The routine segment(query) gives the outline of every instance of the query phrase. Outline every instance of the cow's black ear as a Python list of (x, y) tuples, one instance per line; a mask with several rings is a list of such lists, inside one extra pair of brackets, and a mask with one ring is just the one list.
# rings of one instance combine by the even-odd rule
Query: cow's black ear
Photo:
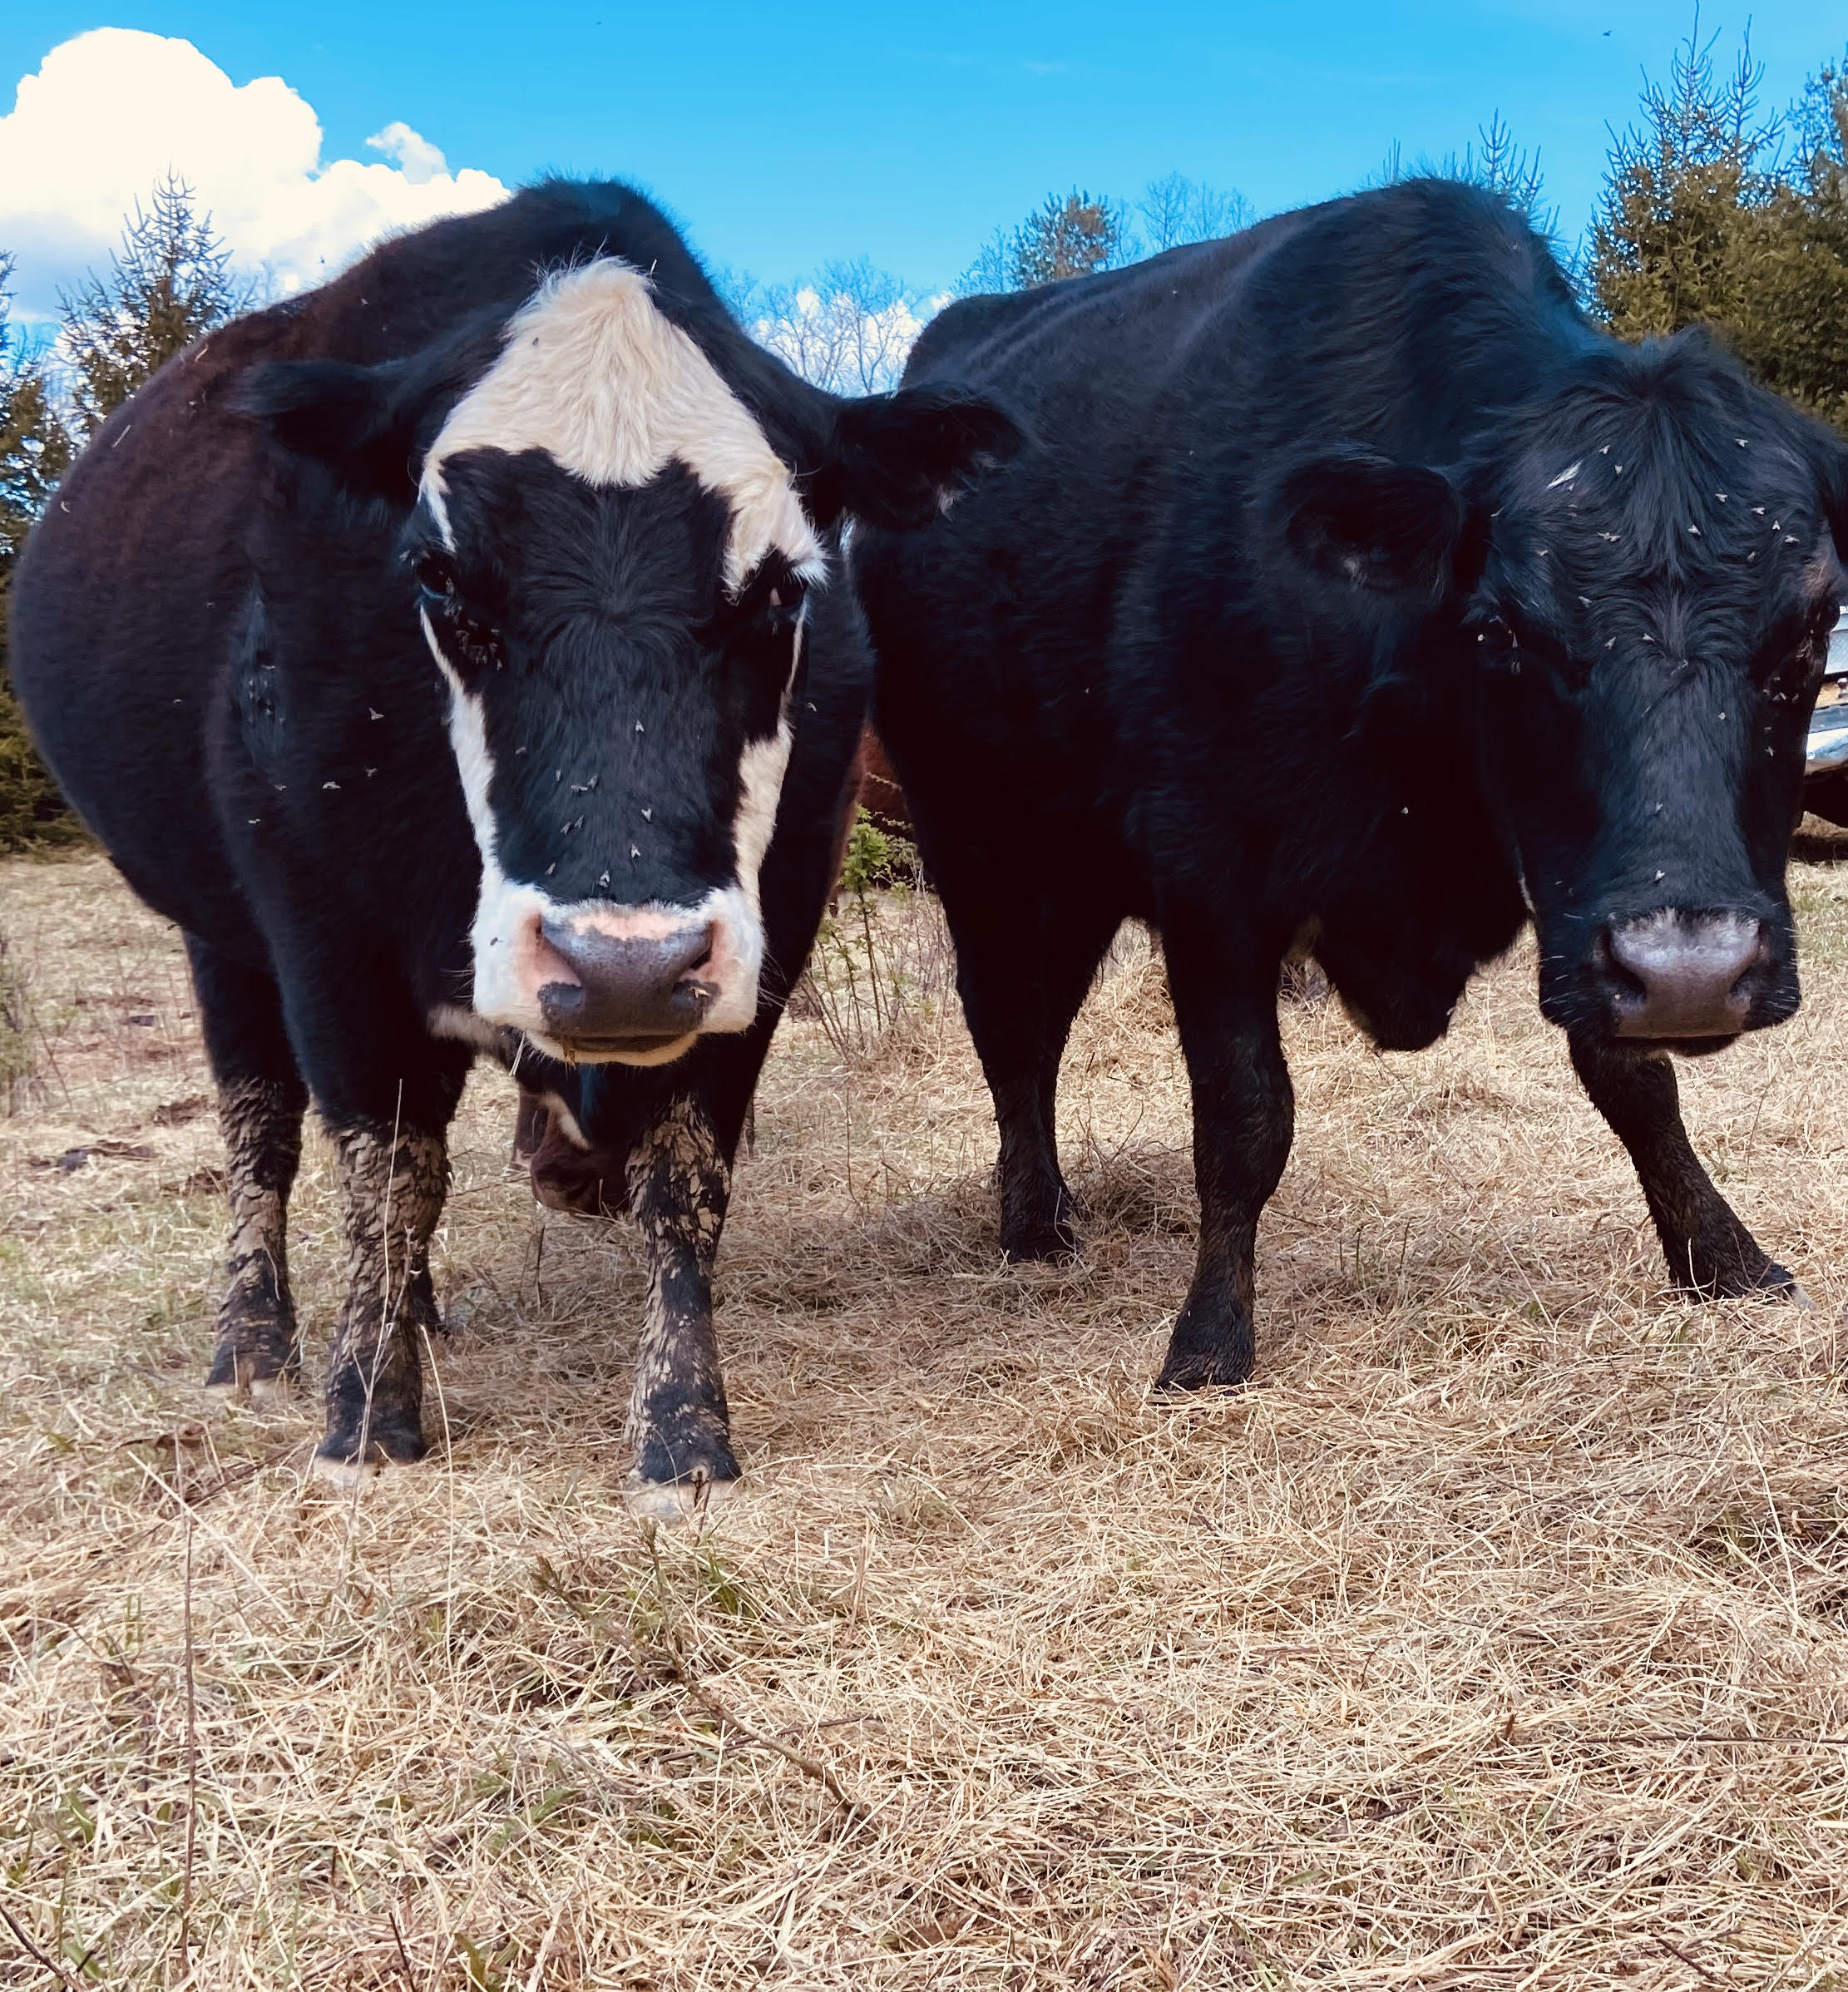
[(1440, 591), (1454, 583), (1457, 558), (1465, 542), (1466, 512), (1462, 496), (1448, 475), (1430, 467), (1405, 462), (1357, 446), (1348, 446), (1317, 455), (1292, 467), (1282, 480), (1281, 498), (1288, 543), (1297, 556), (1319, 570), (1362, 588), (1386, 591)]
[(417, 491), (416, 443), (422, 398), (415, 391), (410, 363), (401, 360), (369, 367), (330, 360), (273, 363), (257, 368), (240, 384), (234, 400), (237, 411), (260, 420), (275, 442), (289, 453), (323, 463), (351, 496), (410, 505)]
[(956, 387), (925, 387), (843, 402), (838, 408), (829, 462), (813, 487), (813, 500), (825, 524), (842, 511), (867, 523), (900, 528), (922, 525), (936, 517), (981, 475), (1015, 455), (1026, 438), (1009, 413), (985, 397)]
[(279, 446), (294, 455), (321, 462), (350, 496), (407, 509), (415, 502), (423, 457), (457, 397), (484, 372), (501, 348), (505, 312), (491, 307), (460, 322), (448, 334), (410, 355), (369, 366), (330, 360), (278, 362), (255, 368), (240, 385), (233, 398), (234, 408), (263, 422)]

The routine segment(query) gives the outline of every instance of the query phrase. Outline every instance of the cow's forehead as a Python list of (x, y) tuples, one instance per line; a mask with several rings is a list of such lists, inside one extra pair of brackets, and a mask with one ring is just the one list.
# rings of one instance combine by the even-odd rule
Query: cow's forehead
[(725, 566), (727, 585), (735, 590), (761, 561), (776, 552), (799, 568), (816, 570), (824, 559), (785, 464), (772, 448), (757, 422), (694, 340), (656, 306), (648, 278), (617, 259), (604, 258), (551, 276), (508, 324), (502, 351), (490, 370), (455, 406), (425, 460), (422, 492), (447, 540), (450, 537), (443, 467), (447, 459), (472, 449), (546, 452), (563, 470), (594, 485), (633, 487), (645, 485), (677, 461), (730, 505), (732, 519)]
[(1505, 576), (1519, 579), (1523, 593), (1612, 606), (1628, 593), (1638, 608), (1665, 588), (1692, 593), (1745, 626), (1784, 614), (1791, 597), (1818, 592), (1812, 574), (1827, 534), (1816, 467), (1780, 427), (1752, 408), (1715, 410), (1606, 399), (1568, 413), (1571, 418), (1524, 437), (1506, 471), (1492, 528)]

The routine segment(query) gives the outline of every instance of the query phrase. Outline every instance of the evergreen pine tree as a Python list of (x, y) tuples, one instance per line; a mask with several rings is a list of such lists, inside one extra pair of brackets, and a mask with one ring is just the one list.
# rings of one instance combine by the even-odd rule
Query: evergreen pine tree
[(1832, 64), (1813, 78), (1789, 120), (1757, 115), (1759, 72), (1746, 47), (1729, 76), (1722, 78), (1696, 32), (1676, 54), (1667, 88), (1649, 82), (1643, 96), (1643, 130), (1625, 133), (1614, 147), (1593, 236), (1588, 284), (1593, 306), (1618, 334), (1630, 339), (1666, 335), (1697, 323), (1709, 325), (1767, 385), (1848, 431), (1848, 82)]
[(7, 288), (12, 259), (0, 251), (0, 853), (77, 835), (77, 827), (34, 751), (4, 670), (7, 613), (12, 574), (32, 522), (67, 465), (72, 449), (41, 363), (19, 352), (10, 329)]
[(1848, 66), (1831, 63), (1811, 79), (1792, 115), (1795, 159), (1764, 219), (1754, 295), (1757, 309), (1747, 313), (1740, 349), (1771, 384), (1848, 433)]
[[(92, 275), (72, 294), (63, 296), (58, 356), (69, 392), (62, 407), (42, 358), (23, 357), (8, 336), (5, 290), (12, 260), (0, 253), (0, 665), (4, 663), (6, 607), (12, 573), (30, 529), (80, 444), (169, 358), (249, 302), (249, 293), (230, 274), (228, 254), (184, 182), (170, 174), (153, 189), (148, 210), (137, 205), (106, 275)], [(0, 673), (0, 852), (82, 835), (34, 751), (8, 681)]]
[(199, 213), (186, 183), (170, 174), (154, 187), (147, 210), (137, 205), (106, 274), (92, 274), (74, 293), (62, 297), (62, 355), (72, 373), (71, 400), (77, 422), (86, 438), (163, 364), (200, 336), (251, 302), (249, 291), (230, 274), (228, 252), (212, 229), (210, 215)]
[(1053, 195), (1020, 225), (1013, 238), (1013, 288), (1021, 289), (1095, 273), (1124, 260), (1128, 230), (1118, 204), (1075, 189), (1065, 196)]
[(1778, 189), (1775, 167), (1778, 121), (1758, 121), (1757, 98), (1761, 73), (1745, 47), (1730, 76), (1722, 82), (1712, 63), (1712, 44), (1698, 42), (1697, 28), (1673, 58), (1668, 86), (1647, 81), (1643, 98), (1644, 128), (1620, 135), (1611, 155), (1605, 187), (1593, 227), (1589, 284), (1594, 304), (1614, 331), (1627, 338), (1663, 335), (1696, 322), (1735, 327), (1742, 315), (1750, 239)]

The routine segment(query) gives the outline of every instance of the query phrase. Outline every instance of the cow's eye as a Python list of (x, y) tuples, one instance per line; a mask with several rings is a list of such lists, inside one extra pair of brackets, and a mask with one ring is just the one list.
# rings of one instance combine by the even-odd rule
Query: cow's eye
[(427, 550), (418, 556), (413, 564), (413, 573), (421, 594), (427, 604), (433, 606), (447, 604), (453, 598), (456, 590), (456, 577), (454, 567), (446, 554)]

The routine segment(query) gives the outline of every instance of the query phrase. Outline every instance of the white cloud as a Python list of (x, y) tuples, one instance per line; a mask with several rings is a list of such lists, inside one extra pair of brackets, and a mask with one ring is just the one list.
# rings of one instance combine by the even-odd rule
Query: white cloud
[(452, 213), (478, 210), (504, 199), (509, 190), (493, 175), (470, 168), (452, 173), (442, 151), (403, 121), (393, 121), (366, 142), (390, 162), (321, 159), (322, 130), (312, 107), (279, 77), (259, 77), (240, 87), (190, 42), (131, 30), (101, 27), (58, 45), (19, 86), (12, 113), (0, 119), (0, 246), (16, 254), (15, 306), (23, 318), (54, 313), (57, 292), (104, 262), (120, 236), (122, 218), (170, 170), (188, 182), (242, 271), (269, 273), (279, 290), (319, 283), (383, 235)]
[(394, 121), (366, 140), (367, 147), (378, 150), (396, 161), (407, 181), (419, 187), (448, 171), (444, 154), (403, 121)]

